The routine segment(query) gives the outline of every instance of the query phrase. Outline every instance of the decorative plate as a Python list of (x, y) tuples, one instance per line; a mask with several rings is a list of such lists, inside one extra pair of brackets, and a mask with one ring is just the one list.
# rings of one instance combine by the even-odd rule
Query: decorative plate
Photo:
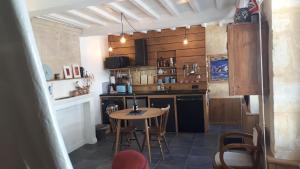
[(52, 79), (53, 78), (53, 74), (51, 69), (49, 65), (45, 64), (43, 64), (43, 68), (45, 76), (47, 81)]

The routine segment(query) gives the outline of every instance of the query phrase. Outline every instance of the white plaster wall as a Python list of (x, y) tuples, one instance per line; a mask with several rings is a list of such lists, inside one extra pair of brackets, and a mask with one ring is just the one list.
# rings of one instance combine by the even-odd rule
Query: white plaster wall
[[(209, 56), (215, 55), (226, 54), (227, 54), (227, 48), (226, 46), (227, 42), (227, 38), (226, 25), (222, 26), (214, 25), (210, 25), (205, 28), (206, 47), (206, 55), (208, 56), (207, 60), (209, 63)], [(222, 98), (229, 97), (229, 90), (228, 81), (224, 81), (226, 82), (209, 82), (209, 86), (208, 87), (210, 91), (209, 95), (210, 97), (211, 98)]]
[(43, 64), (49, 65), (54, 73), (60, 73), (63, 78), (63, 66), (65, 65), (80, 64), (80, 51), (79, 38), (82, 32), (82, 29), (75, 28), (61, 24), (40, 19), (36, 18), (32, 18), (31, 21), (35, 37), (40, 55)]
[(104, 70), (104, 67), (103, 62), (106, 56), (108, 56), (108, 41), (107, 36), (94, 36), (90, 37), (81, 37), (80, 40), (81, 62), (82, 66), (88, 71), (94, 74), (95, 78), (95, 80), (91, 88), (91, 91), (97, 94), (97, 95), (94, 100), (95, 102), (95, 106), (96, 112), (100, 112), (96, 114), (96, 123), (100, 123), (101, 122), (101, 118), (100, 114), (101, 114), (100, 107), (100, 100), (99, 96), (102, 92), (102, 83), (104, 82), (108, 82), (109, 80), (109, 76), (108, 71)]
[(300, 127), (299, 123), (300, 119), (300, 71), (299, 67), (300, 59), (299, 55), (300, 51), (300, 30), (299, 28), (300, 24), (299, 20), (300, 10), (300, 1), (296, 0), (288, 0), (284, 1), (280, 0), (264, 0), (264, 13), (269, 23), (270, 31), (269, 38), (270, 42), (269, 46), (270, 58), (269, 62), (270, 72), (270, 96), (265, 96), (266, 110), (266, 125), (270, 132), (271, 149), (276, 158), (283, 159), (300, 160)]
[(272, 18), (273, 40), (273, 78), (274, 122), (275, 156), (278, 158), (300, 160), (300, 127), (299, 123), (300, 119), (300, 69), (299, 70), (300, 59), (299, 55), (300, 51), (300, 21), (299, 17), (300, 15), (300, 2), (297, 0), (285, 0), (284, 2), (281, 0), (272, 0)]

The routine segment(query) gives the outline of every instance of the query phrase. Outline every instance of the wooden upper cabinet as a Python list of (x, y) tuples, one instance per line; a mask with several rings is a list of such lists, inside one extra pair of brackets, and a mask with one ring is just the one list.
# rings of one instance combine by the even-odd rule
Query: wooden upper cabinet
[[(261, 84), (261, 77), (260, 54), (260, 47), (259, 28), (259, 24), (245, 23), (241, 24), (232, 24), (228, 25), (228, 47), (229, 69), (229, 95), (262, 95)], [(267, 54), (263, 54), (263, 57), (267, 57)], [(266, 64), (264, 67), (268, 66)], [(265, 77), (266, 79), (269, 77)]]

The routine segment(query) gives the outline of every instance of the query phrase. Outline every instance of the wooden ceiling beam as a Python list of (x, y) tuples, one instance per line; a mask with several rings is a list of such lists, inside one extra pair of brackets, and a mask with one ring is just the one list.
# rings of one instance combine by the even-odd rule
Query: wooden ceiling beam
[(105, 18), (112, 21), (117, 23), (121, 23), (120, 18), (117, 17), (102, 9), (95, 6), (88, 6), (87, 9), (88, 9)]
[(108, 23), (97, 18), (95, 18), (93, 17), (78, 11), (74, 10), (70, 10), (67, 12), (73, 15), (88, 21), (90, 22), (104, 26), (108, 25), (106, 24)]
[(179, 12), (175, 5), (172, 1), (173, 0), (159, 0), (159, 1), (162, 5), (171, 15), (175, 16), (179, 16)]
[(188, 0), (188, 2), (190, 6), (193, 10), (195, 12), (200, 12), (200, 8), (199, 5), (196, 0)]
[(143, 1), (141, 0), (130, 0), (130, 2), (134, 4), (136, 6), (141, 10), (147, 14), (148, 15), (156, 19), (160, 19), (160, 17), (158, 13), (150, 7), (148, 7), (150, 6)]
[(114, 3), (109, 3), (109, 6), (115, 10), (121, 12), (119, 13), (123, 13), (124, 15), (129, 17), (137, 21), (140, 21), (141, 19), (141, 18), (129, 10), (122, 6), (117, 3), (113, 2)]
[(86, 23), (81, 22), (77, 20), (70, 18), (60, 14), (52, 13), (45, 16), (45, 17), (56, 21), (61, 22), (72, 25), (77, 27), (84, 28), (88, 28), (92, 25), (90, 25)]

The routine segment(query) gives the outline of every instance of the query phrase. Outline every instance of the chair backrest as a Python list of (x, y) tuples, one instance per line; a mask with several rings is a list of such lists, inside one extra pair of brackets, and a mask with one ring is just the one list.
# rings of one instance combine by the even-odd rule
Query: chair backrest
[[(117, 111), (118, 111), (118, 105), (113, 104), (109, 104), (111, 105), (108, 105), (106, 109), (106, 113), (109, 115), (114, 112)], [(115, 133), (117, 128), (117, 122), (116, 120), (109, 117), (109, 120), (111, 128), (113, 133)]]
[(170, 109), (170, 105), (169, 104), (166, 108), (162, 108), (160, 109), (164, 112), (160, 117), (159, 128), (160, 132), (166, 132), (167, 123)]

